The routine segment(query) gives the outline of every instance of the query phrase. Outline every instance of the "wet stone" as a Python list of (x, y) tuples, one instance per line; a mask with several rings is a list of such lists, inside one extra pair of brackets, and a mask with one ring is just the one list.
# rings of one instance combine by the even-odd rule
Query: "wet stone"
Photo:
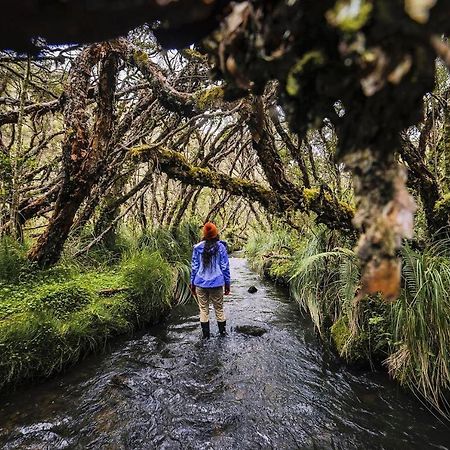
[(268, 331), (266, 328), (257, 326), (249, 325), (239, 325), (235, 327), (235, 331), (241, 334), (258, 337), (264, 335)]
[(248, 292), (253, 294), (254, 293), (255, 293), (259, 290), (254, 286), (250, 286), (248, 289)]
[(121, 374), (114, 374), (110, 380), (110, 385), (122, 387), (127, 385), (126, 384), (127, 379), (125, 375)]

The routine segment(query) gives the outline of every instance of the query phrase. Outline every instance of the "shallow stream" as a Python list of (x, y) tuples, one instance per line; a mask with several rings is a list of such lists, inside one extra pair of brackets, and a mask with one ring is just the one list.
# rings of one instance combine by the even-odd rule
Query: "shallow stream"
[[(250, 271), (243, 259), (231, 258), (232, 294), (225, 303), (230, 333), (226, 339), (217, 337), (217, 325), (212, 321), (213, 338), (206, 342), (201, 341), (196, 304), (175, 309), (166, 322), (144, 334), (116, 343), (103, 356), (92, 356), (66, 374), (32, 387), (22, 388), (0, 397), (0, 448), (8, 449), (332, 449), (450, 449), (450, 426), (441, 422), (410, 394), (404, 392), (384, 374), (350, 370), (324, 351), (308, 319), (301, 317), (296, 304), (289, 302), (285, 294)], [(246, 291), (252, 284), (258, 288), (258, 293), (250, 294)]]

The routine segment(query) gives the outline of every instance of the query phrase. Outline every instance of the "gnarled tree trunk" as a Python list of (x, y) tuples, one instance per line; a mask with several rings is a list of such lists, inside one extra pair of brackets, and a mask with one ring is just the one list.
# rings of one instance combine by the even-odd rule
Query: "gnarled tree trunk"
[[(44, 267), (54, 264), (59, 258), (79, 207), (89, 194), (92, 187), (98, 180), (102, 171), (104, 158), (107, 153), (114, 120), (114, 98), (117, 70), (117, 55), (111, 51), (110, 45), (106, 43), (93, 45), (84, 50), (76, 60), (70, 78), (67, 93), (68, 98), (64, 112), (66, 128), (66, 134), (63, 146), (64, 179), (51, 220), (46, 230), (40, 237), (29, 253), (29, 259)], [(101, 61), (97, 107), (93, 129), (89, 134), (88, 125), (87, 96), (92, 68)]]

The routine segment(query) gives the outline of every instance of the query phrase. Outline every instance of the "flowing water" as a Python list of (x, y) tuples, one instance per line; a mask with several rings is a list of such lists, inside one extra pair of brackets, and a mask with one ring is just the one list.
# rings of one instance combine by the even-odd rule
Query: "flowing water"
[[(201, 341), (196, 305), (177, 308), (165, 323), (133, 339), (116, 343), (106, 355), (89, 358), (66, 374), (35, 386), (4, 395), (0, 399), (0, 447), (7, 449), (304, 449), (450, 449), (450, 428), (435, 417), (410, 394), (404, 392), (384, 374), (351, 371), (324, 352), (308, 320), (301, 317), (295, 304), (289, 302), (285, 294), (250, 271), (243, 259), (232, 258), (233, 293), (225, 302), (230, 334), (225, 338), (213, 337), (208, 341)], [(249, 285), (256, 285), (259, 291), (253, 295), (247, 292)], [(217, 333), (216, 323), (212, 322), (212, 332)]]

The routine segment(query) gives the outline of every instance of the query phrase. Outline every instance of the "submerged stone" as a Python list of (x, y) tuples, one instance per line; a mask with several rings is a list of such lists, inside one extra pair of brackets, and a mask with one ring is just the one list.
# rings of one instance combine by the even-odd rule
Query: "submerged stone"
[(241, 334), (258, 337), (263, 335), (263, 334), (267, 333), (268, 329), (262, 327), (250, 325), (239, 325), (235, 327), (235, 331)]

